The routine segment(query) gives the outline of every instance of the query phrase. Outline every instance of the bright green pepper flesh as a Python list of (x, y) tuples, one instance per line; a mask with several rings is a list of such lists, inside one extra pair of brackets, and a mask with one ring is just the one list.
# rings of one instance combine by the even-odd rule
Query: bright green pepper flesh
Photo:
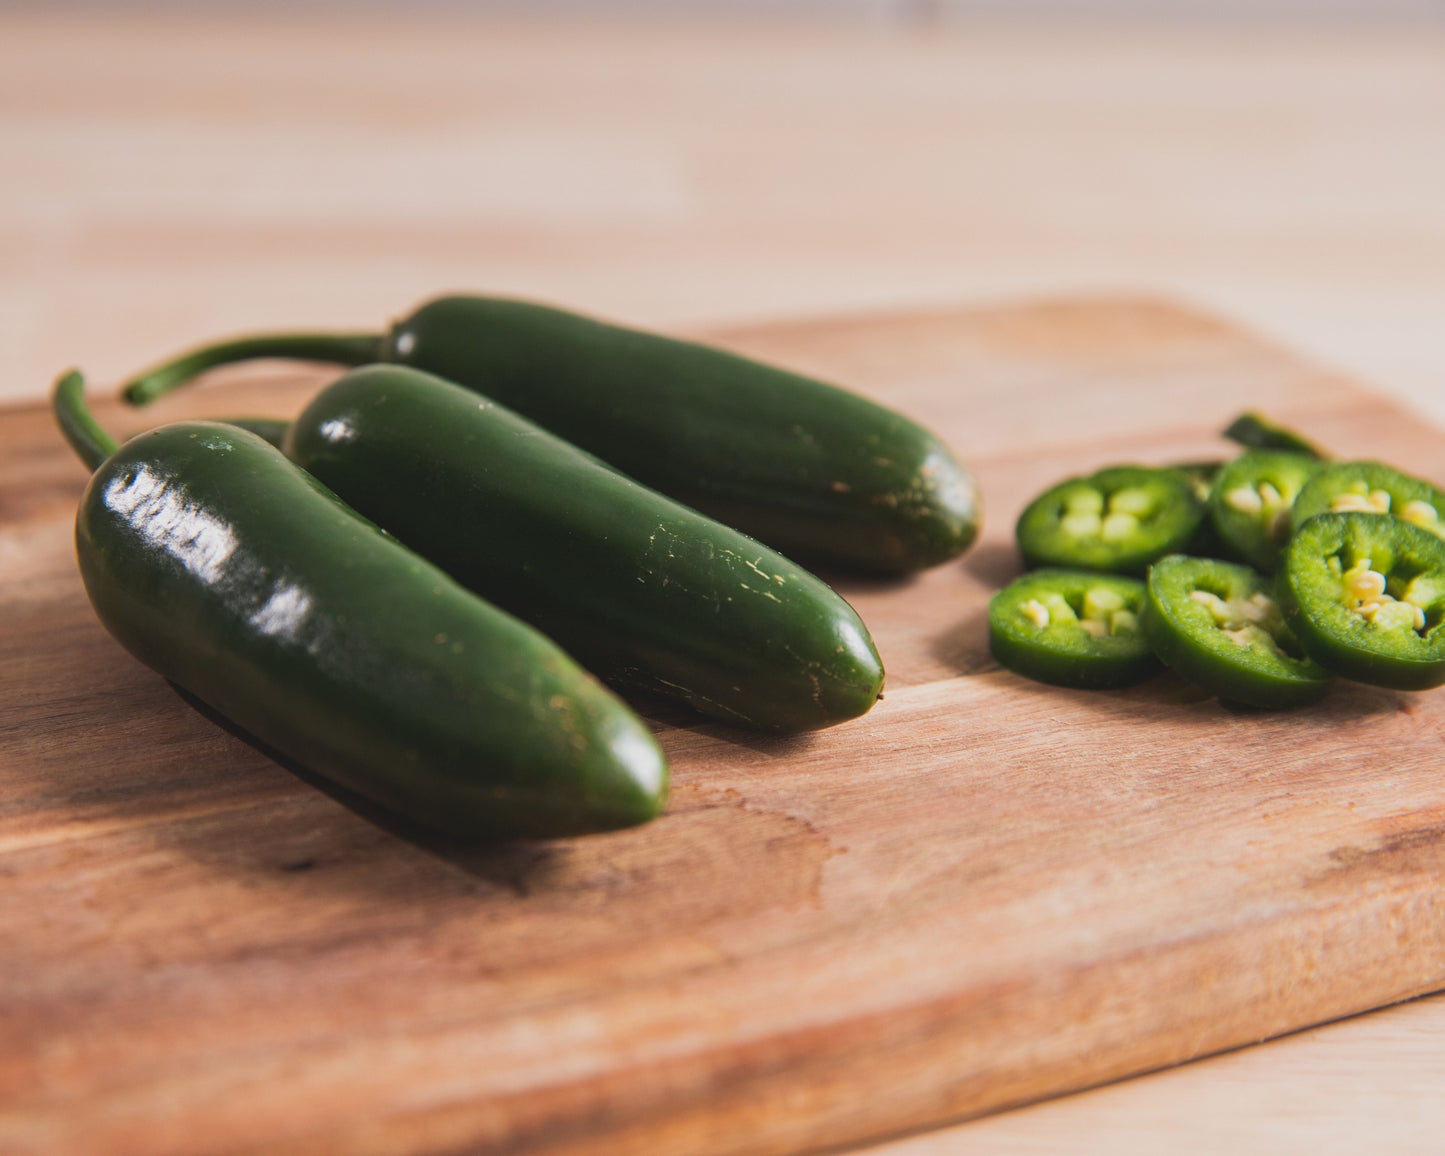
[(1144, 583), (1133, 578), (1089, 572), (1042, 569), (1022, 576), (992, 598), (988, 610), (990, 650), (1000, 665), (1036, 681), (1069, 687), (1101, 689), (1128, 686), (1157, 672), (1159, 664), (1135, 621), (1144, 597)]
[(1247, 567), (1217, 560), (1174, 555), (1159, 560), (1152, 566), (1140, 624), (1155, 654), (1181, 676), (1229, 702), (1272, 709), (1299, 707), (1319, 700), (1327, 688), (1330, 673), (1305, 657), (1285, 625), (1268, 579)]
[(1280, 553), (1290, 534), (1292, 506), (1310, 478), (1322, 468), (1318, 460), (1297, 453), (1273, 450), (1250, 450), (1230, 462), (1218, 473), (1209, 496), (1209, 517), (1222, 544), (1232, 556), (1270, 575), (1278, 568)]
[(756, 541), (638, 483), (493, 401), (429, 374), (396, 365), (354, 369), (316, 397), (293, 425), (286, 452), (358, 510), (470, 588), (537, 626), (607, 681), (680, 698), (711, 716), (764, 730), (793, 731), (829, 726), (864, 713), (876, 702), (883, 680), (883, 667), (864, 625), (844, 600), (807, 571)]
[(1332, 463), (1318, 470), (1303, 489), (1294, 505), (1291, 516), (1293, 530), (1297, 531), (1312, 517), (1325, 513), (1386, 513), (1416, 524), (1438, 536), (1445, 535), (1445, 492), (1428, 482), (1378, 462), (1356, 461)]
[(1187, 548), (1197, 534), (1204, 517), (1204, 508), (1189, 477), (1176, 470), (1120, 466), (1063, 481), (1035, 498), (1022, 513), (1015, 528), (1018, 543), (1027, 565), (1106, 571), (1142, 576), (1153, 559)]
[(1389, 516), (1350, 512), (1318, 515), (1305, 522), (1290, 541), (1277, 585), (1281, 610), (1304, 651), (1337, 674), (1362, 682), (1400, 689), (1425, 689), (1445, 683), (1445, 541), (1425, 529)]
[(127, 442), (95, 471), (81, 502), (76, 532), (82, 577), (100, 620), (127, 650), (270, 746), (368, 798), (423, 824), (467, 837), (553, 837), (631, 826), (657, 816), (666, 800), (667, 778), (663, 757), (643, 722), (539, 632), (484, 602), (367, 522), (260, 438), (232, 426), (195, 422), (164, 426)]

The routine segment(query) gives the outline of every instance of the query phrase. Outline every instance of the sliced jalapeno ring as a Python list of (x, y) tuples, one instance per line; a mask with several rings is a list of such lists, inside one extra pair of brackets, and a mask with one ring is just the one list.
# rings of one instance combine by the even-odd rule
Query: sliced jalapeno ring
[(1276, 423), (1253, 411), (1239, 414), (1222, 432), (1222, 436), (1248, 448), (1286, 451), (1301, 454), (1318, 459), (1323, 459), (1329, 456), (1313, 443), (1294, 430)]
[(1318, 515), (1305, 522), (1288, 544), (1278, 584), (1279, 599), (1285, 618), (1306, 653), (1338, 674), (1363, 682), (1400, 689), (1424, 689), (1445, 683), (1445, 541), (1425, 529), (1396, 518), (1357, 512)]
[(1296, 532), (1312, 517), (1325, 513), (1346, 513), (1389, 514), (1417, 525), (1438, 536), (1445, 536), (1445, 492), (1430, 483), (1378, 462), (1359, 461), (1334, 463), (1320, 469), (1300, 493), (1292, 513), (1292, 524)]
[(1154, 563), (1149, 575), (1147, 596), (1140, 618), (1142, 630), (1158, 657), (1183, 677), (1229, 702), (1272, 709), (1298, 707), (1317, 701), (1326, 691), (1330, 673), (1306, 657), (1288, 629), (1266, 577), (1244, 566), (1216, 560), (1173, 555)]
[(1208, 557), (1225, 557), (1227, 552), (1207, 512), (1208, 499), (1215, 480), (1226, 463), (1219, 460), (1201, 460), (1173, 464), (1172, 468), (1184, 476), (1191, 486), (1196, 497), (1205, 505), (1206, 513), (1193, 536), (1180, 551), (1189, 555)]
[(1209, 517), (1219, 537), (1231, 555), (1264, 572), (1273, 573), (1278, 567), (1280, 553), (1291, 532), (1291, 508), (1309, 480), (1322, 468), (1317, 459), (1296, 453), (1272, 450), (1250, 450), (1227, 464), (1216, 479), (1209, 497)]
[(1018, 543), (1028, 566), (1051, 566), (1142, 575), (1155, 558), (1184, 549), (1203, 521), (1204, 508), (1187, 476), (1174, 469), (1119, 466), (1062, 482), (1035, 498), (1023, 511), (1015, 528)]
[(1026, 677), (1060, 686), (1103, 689), (1131, 685), (1158, 671), (1159, 665), (1138, 627), (1138, 613), (1144, 597), (1144, 584), (1136, 579), (1089, 572), (1044, 569), (1022, 576), (992, 598), (989, 607), (990, 651), (1001, 665)]

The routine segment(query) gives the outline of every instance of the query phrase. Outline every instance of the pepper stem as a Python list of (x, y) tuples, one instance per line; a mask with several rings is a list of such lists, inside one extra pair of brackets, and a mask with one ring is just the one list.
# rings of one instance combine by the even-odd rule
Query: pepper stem
[(241, 361), (269, 358), (322, 362), (353, 366), (381, 360), (385, 338), (377, 333), (352, 334), (273, 334), (250, 336), (196, 348), (140, 373), (124, 385), (121, 396), (127, 403), (138, 406), (148, 404), (212, 368)]
[(68, 443), (84, 463), (93, 471), (118, 448), (118, 444), (98, 423), (87, 407), (84, 396), (84, 378), (78, 370), (69, 370), (57, 379), (52, 390), (52, 410), (63, 435)]

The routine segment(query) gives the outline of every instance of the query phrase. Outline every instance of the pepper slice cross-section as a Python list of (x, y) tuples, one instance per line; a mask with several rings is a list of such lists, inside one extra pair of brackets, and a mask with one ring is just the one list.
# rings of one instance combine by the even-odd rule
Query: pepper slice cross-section
[(1345, 513), (1388, 514), (1421, 527), (1438, 536), (1445, 536), (1445, 492), (1428, 482), (1378, 462), (1355, 461), (1334, 463), (1319, 470), (1303, 489), (1295, 503), (1291, 516), (1293, 529), (1297, 532), (1309, 518), (1325, 513)]
[(1156, 654), (1178, 674), (1229, 702), (1272, 709), (1302, 706), (1318, 700), (1327, 688), (1330, 673), (1305, 656), (1286, 625), (1267, 578), (1247, 567), (1217, 560), (1173, 555), (1158, 561), (1150, 571), (1147, 596), (1141, 615), (1141, 628)]
[(1445, 682), (1445, 540), (1418, 526), (1396, 518), (1358, 512), (1319, 515), (1304, 522), (1287, 547), (1277, 588), (1282, 612), (1306, 653), (1338, 674), (1363, 682), (1399, 689), (1427, 689)]
[(991, 653), (1003, 667), (1035, 680), (1061, 686), (1099, 689), (1126, 686), (1148, 677), (1160, 667), (1138, 627), (1138, 614), (1144, 595), (1144, 584), (1137, 579), (1089, 572), (1044, 569), (1022, 576), (990, 599), (988, 615)]
[(1016, 527), (1016, 538), (1029, 567), (1049, 566), (1142, 575), (1154, 559), (1186, 548), (1204, 518), (1204, 508), (1189, 478), (1175, 469), (1115, 466), (1089, 476), (1071, 478), (1041, 493), (1023, 510)]
[(1321, 468), (1319, 460), (1298, 453), (1272, 450), (1249, 450), (1227, 464), (1216, 478), (1209, 497), (1209, 515), (1221, 541), (1233, 555), (1266, 574), (1277, 570), (1280, 551), (1290, 535), (1292, 506), (1310, 479)]

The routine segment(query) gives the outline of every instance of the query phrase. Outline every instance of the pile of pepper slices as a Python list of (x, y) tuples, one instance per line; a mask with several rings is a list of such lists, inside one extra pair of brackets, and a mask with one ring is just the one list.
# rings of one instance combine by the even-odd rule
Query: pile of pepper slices
[(1118, 466), (1062, 482), (1035, 498), (1018, 518), (1016, 537), (1030, 571), (995, 596), (988, 607), (991, 650), (1001, 664), (1032, 679), (1069, 687), (1116, 688), (1143, 680), (1165, 665), (1229, 703), (1271, 709), (1303, 706), (1321, 699), (1333, 675), (1396, 689), (1425, 690), (1445, 680), (1445, 491), (1377, 461), (1333, 461), (1298, 434), (1249, 413), (1231, 423), (1224, 435), (1247, 448), (1228, 463), (1193, 463), (1173, 468)]

